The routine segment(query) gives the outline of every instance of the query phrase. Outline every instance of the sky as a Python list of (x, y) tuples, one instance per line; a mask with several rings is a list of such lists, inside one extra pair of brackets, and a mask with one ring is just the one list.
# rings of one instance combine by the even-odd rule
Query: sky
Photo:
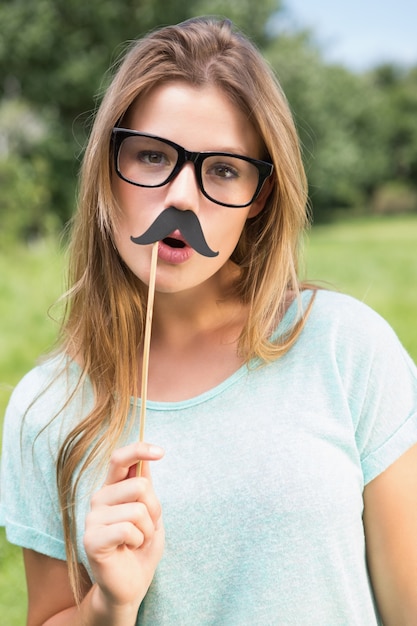
[(385, 62), (392, 62), (408, 66), (417, 65), (417, 0), (282, 0), (285, 11), (285, 21), (293, 28), (300, 29), (308, 27), (312, 29), (326, 60), (330, 62), (340, 62), (355, 71), (363, 71)]

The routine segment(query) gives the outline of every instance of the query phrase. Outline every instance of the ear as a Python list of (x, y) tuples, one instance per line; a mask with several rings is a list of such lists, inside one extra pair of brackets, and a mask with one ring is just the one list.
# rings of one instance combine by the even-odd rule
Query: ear
[(270, 194), (272, 190), (274, 181), (274, 176), (271, 176), (267, 179), (266, 179), (262, 187), (261, 191), (256, 199), (252, 204), (249, 211), (247, 218), (252, 218), (256, 216), (261, 212), (265, 205), (266, 201)]

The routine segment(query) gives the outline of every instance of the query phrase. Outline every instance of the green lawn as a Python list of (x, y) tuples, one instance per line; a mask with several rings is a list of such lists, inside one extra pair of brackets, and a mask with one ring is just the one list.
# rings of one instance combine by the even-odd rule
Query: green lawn
[(352, 295), (368, 304), (388, 320), (413, 358), (417, 362), (417, 215), (410, 217), (358, 220), (338, 223), (333, 225), (313, 227), (306, 248), (306, 276), (312, 280), (326, 280), (329, 286)]
[[(417, 362), (417, 216), (408, 217), (347, 221), (331, 225), (313, 227), (306, 245), (306, 274), (310, 280), (325, 280), (329, 286), (351, 294), (373, 307), (390, 322), (413, 357)], [(0, 253), (0, 416), (2, 416), (12, 388), (25, 372), (35, 364), (36, 358), (51, 346), (56, 334), (56, 324), (48, 317), (48, 307), (53, 304), (63, 289), (63, 256), (54, 242), (29, 248), (18, 247)], [(0, 535), (0, 593), (1, 623), (10, 626), (22, 626), (25, 622), (25, 588), (20, 550), (6, 543), (2, 529)]]
[(62, 292), (64, 283), (63, 268), (63, 256), (57, 244), (51, 242), (36, 245), (30, 248), (18, 247), (0, 252), (0, 415), (3, 415), (6, 404), (12, 388), (25, 372), (35, 364), (37, 358), (52, 346), (57, 330), (57, 324), (53, 319), (58, 313), (54, 304)]

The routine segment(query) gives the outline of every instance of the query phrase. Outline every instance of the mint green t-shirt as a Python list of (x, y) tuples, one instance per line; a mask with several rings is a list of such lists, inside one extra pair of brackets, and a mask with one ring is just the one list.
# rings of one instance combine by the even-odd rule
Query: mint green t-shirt
[[(243, 367), (214, 389), (183, 402), (148, 402), (146, 439), (165, 448), (165, 457), (152, 465), (154, 488), (162, 503), (166, 534), (166, 549), (138, 616), (139, 626), (372, 626), (379, 623), (367, 572), (362, 518), (364, 486), (384, 470), (417, 441), (417, 370), (387, 323), (362, 303), (343, 295), (323, 291), (318, 293), (304, 330), (294, 347), (282, 358), (269, 365), (257, 368)], [(75, 363), (49, 387), (28, 410), (22, 430), (22, 417), (33, 399), (55, 376), (59, 362), (52, 360), (31, 371), (20, 383), (11, 397), (4, 428), (0, 520), (6, 527), (10, 541), (62, 560), (65, 556), (55, 481), (55, 458), (63, 435), (92, 407), (92, 395), (87, 383), (61, 416), (38, 434), (58, 411), (80, 375)], [(84, 521), (91, 494), (101, 482), (90, 472), (81, 482), (78, 516), (78, 545), (81, 561), (89, 568), (82, 544)], [(283, 333), (297, 310), (294, 302), (275, 334)], [(129, 438), (136, 440), (138, 430), (135, 426)], [(311, 294), (306, 291), (302, 300), (307, 304)]]

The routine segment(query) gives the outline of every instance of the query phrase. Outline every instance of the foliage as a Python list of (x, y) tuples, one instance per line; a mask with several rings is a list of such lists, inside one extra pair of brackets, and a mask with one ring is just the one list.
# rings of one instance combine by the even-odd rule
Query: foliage
[(380, 186), (375, 193), (373, 198), (371, 207), (374, 213), (381, 214), (417, 212), (417, 189), (413, 188), (408, 184), (399, 180), (386, 183)]
[(417, 67), (407, 71), (393, 65), (384, 65), (375, 69), (369, 76), (369, 80), (382, 102), (381, 112), (383, 116), (381, 121), (385, 129), (385, 146), (389, 155), (390, 163), (389, 178), (405, 181), (417, 181)]
[[(342, 66), (326, 65), (321, 58), (320, 51), (315, 48), (309, 33), (302, 33), (296, 37), (284, 35), (272, 42), (266, 53), (282, 84), (292, 108), (304, 150), (304, 158), (310, 183), (310, 193), (315, 210), (315, 218), (320, 219), (334, 213), (334, 209), (366, 206), (379, 187), (388, 181), (401, 179), (408, 182), (410, 187), (415, 187), (417, 178), (415, 168), (417, 145), (417, 70), (406, 72), (387, 65), (367, 75), (354, 74)], [(381, 78), (388, 73), (393, 78), (389, 81)]]
[[(75, 183), (79, 158), (86, 140), (91, 115), (109, 78), (107, 69), (115, 63), (129, 41), (157, 26), (177, 22), (202, 13), (223, 14), (224, 2), (205, 0), (177, 0), (173, 3), (162, 0), (125, 0), (121, 3), (105, 0), (21, 0), (0, 3), (0, 22), (2, 26), (0, 37), (0, 97), (7, 99), (19, 97), (30, 104), (47, 127), (47, 135), (32, 148), (48, 166), (48, 171), (41, 180), (49, 199), (43, 204), (64, 223), (73, 211)], [(276, 0), (265, 0), (261, 6), (242, 0), (228, 3), (228, 16), (255, 38), (262, 38), (265, 22), (270, 14), (279, 7)], [(2, 213), (13, 211), (10, 200), (2, 208)], [(14, 187), (12, 182), (6, 194), (12, 196)], [(29, 220), (31, 211), (25, 211)], [(25, 192), (31, 193), (30, 184)]]
[(23, 100), (15, 98), (9, 98), (0, 103), (0, 161), (1, 213), (2, 217), (0, 235), (0, 244), (5, 245), (6, 240), (27, 239), (44, 234), (56, 219), (50, 210), (50, 195), (48, 187), (45, 183), (49, 177), (49, 162), (33, 148), (45, 137), (46, 130), (42, 121)]
[[(282, 0), (266, 0), (257, 4), (247, 0), (184, 0), (129, 0), (119, 3), (109, 0), (16, 0), (0, 3), (0, 179), (3, 191), (0, 202), (3, 236), (25, 238), (50, 231), (68, 220), (74, 208), (77, 172), (93, 114), (111, 75), (107, 68), (114, 66), (129, 41), (160, 25), (178, 22), (199, 14), (227, 15), (259, 46), (276, 71), (290, 102), (301, 137), (316, 221), (332, 218), (342, 209), (347, 212), (370, 206), (370, 200), (378, 196), (378, 189), (398, 180), (413, 193), (417, 187), (417, 67), (408, 70), (385, 64), (365, 74), (356, 74), (343, 67), (325, 64), (311, 32), (286, 32)], [(394, 203), (400, 208), (400, 199)]]
[(48, 178), (48, 162), (36, 155), (26, 159), (14, 155), (7, 160), (0, 160), (0, 184), (2, 191), (2, 229), (0, 233), (0, 241), (3, 245), (5, 241), (19, 239), (29, 239), (47, 234), (49, 230), (54, 230), (53, 225), (55, 221), (53, 214), (48, 212), (49, 202), (48, 188), (42, 181)]

